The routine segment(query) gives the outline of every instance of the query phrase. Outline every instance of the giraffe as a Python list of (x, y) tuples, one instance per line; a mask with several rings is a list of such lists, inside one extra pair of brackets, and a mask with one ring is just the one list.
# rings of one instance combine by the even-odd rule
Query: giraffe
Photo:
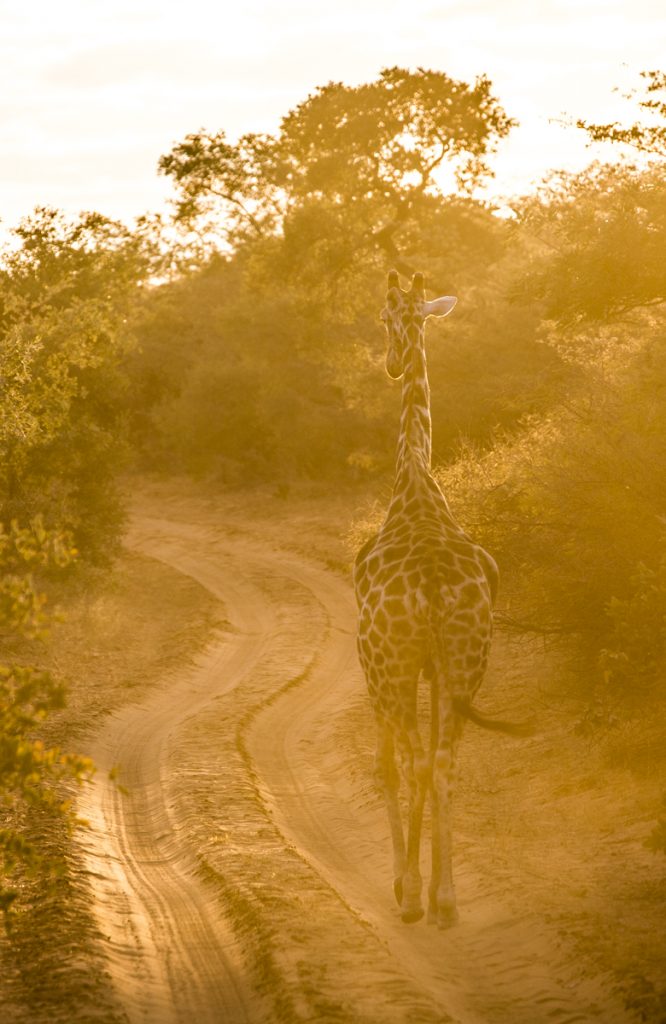
[[(424, 343), (425, 319), (448, 315), (457, 302), (452, 296), (426, 301), (423, 274), (414, 274), (410, 291), (401, 290), (396, 270), (389, 273), (385, 308), (381, 314), (388, 332), (387, 373), (394, 379), (402, 377), (402, 400), (394, 488), (383, 527), (358, 551), (354, 568), (354, 583), (359, 612), (358, 651), (377, 725), (375, 777), (386, 803), (393, 846), (394, 891), (404, 923), (417, 922), (424, 914), (421, 899), (420, 849), (424, 801), (430, 790), (432, 807), (432, 874), (429, 888), (428, 921), (444, 929), (458, 920), (452, 875), (450, 810), (455, 756), (465, 718), (489, 728), (522, 734), (524, 728), (486, 718), (470, 704), (483, 679), (491, 641), (492, 613), (499, 577), (495, 560), (459, 528), (431, 471), (431, 434), (430, 397)], [(424, 749), (417, 721), (417, 693), (420, 679), (430, 687), (430, 750)], [(408, 791), (407, 837), (405, 842), (398, 794), (400, 775), (395, 761), (398, 752)]]

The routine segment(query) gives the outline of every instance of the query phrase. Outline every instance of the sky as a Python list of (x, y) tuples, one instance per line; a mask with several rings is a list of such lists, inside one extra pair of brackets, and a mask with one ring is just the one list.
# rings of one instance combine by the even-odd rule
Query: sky
[(190, 131), (223, 129), (232, 140), (245, 132), (274, 132), (283, 116), (318, 86), (334, 80), (354, 84), (373, 80), (384, 66), (427, 67), (469, 82), (486, 73), (506, 111), (520, 122), (492, 163), (497, 175), (488, 192), (489, 197), (517, 194), (533, 187), (551, 168), (582, 168), (595, 157), (612, 157), (607, 147), (587, 147), (585, 133), (558, 122), (579, 116), (592, 121), (630, 120), (634, 109), (620, 94), (640, 84), (639, 71), (664, 67), (666, 51), (666, 6), (663, 0), (404, 0), (335, 0), (322, 6), (310, 0), (215, 0), (32, 0), (20, 3), (0, 0), (0, 229), (12, 227), (38, 204), (58, 207), (71, 214), (93, 209), (129, 222), (144, 212), (162, 210), (171, 192), (169, 182), (157, 175), (157, 159)]

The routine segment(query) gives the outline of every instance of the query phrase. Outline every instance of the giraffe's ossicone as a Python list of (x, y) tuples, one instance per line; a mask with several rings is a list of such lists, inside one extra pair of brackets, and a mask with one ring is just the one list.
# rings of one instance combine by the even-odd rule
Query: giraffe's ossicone
[[(456, 304), (453, 297), (425, 300), (423, 276), (415, 274), (409, 292), (401, 289), (396, 271), (390, 273), (383, 317), (388, 334), (387, 371), (392, 378), (402, 378), (402, 402), (394, 488), (383, 526), (359, 551), (355, 562), (354, 581), (359, 613), (358, 650), (377, 724), (376, 779), (387, 805), (393, 845), (395, 894), (405, 922), (423, 917), (419, 858), (424, 802), (429, 791), (432, 799), (432, 874), (429, 891), (429, 920), (446, 928), (458, 917), (451, 868), (451, 803), (456, 749), (466, 717), (491, 727), (511, 729), (503, 723), (492, 723), (471, 707), (471, 701), (483, 679), (491, 642), (492, 610), (498, 584), (498, 571), (494, 559), (459, 528), (431, 471), (431, 433), (430, 398), (424, 342), (424, 323), (429, 316), (446, 316)], [(429, 686), (431, 698), (429, 743), (423, 744), (417, 718), (418, 684)], [(408, 790), (407, 831), (403, 830), (399, 793), (401, 774)]]

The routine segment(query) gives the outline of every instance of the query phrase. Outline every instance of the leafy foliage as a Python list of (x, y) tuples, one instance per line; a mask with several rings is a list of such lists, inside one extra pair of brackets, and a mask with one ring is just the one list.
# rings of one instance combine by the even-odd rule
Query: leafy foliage
[[(462, 515), (496, 552), (515, 581), (513, 619), (533, 631), (578, 638), (597, 660), (605, 649), (604, 670), (610, 672), (609, 658), (631, 657), (633, 676), (639, 671), (636, 657), (640, 649), (643, 675), (657, 652), (666, 592), (662, 587), (663, 511), (666, 500), (666, 480), (656, 470), (666, 459), (666, 399), (662, 375), (666, 367), (666, 339), (659, 324), (642, 323), (646, 347), (614, 361), (606, 350), (603, 366), (588, 366), (576, 392), (546, 415), (528, 419), (519, 433), (500, 438), (489, 452), (467, 448), (457, 464), (444, 472), (445, 485), (454, 493)], [(647, 631), (653, 637), (649, 650), (642, 645)], [(605, 339), (610, 347), (617, 336), (615, 332)], [(619, 682), (619, 662), (611, 674)], [(650, 614), (642, 622), (640, 609)]]
[(280, 184), (292, 196), (326, 195), (340, 202), (359, 202), (366, 198), (400, 204), (414, 194), (439, 192), (434, 173), (446, 163), (453, 166), (458, 185), (467, 188), (491, 172), (482, 159), (514, 125), (493, 96), (489, 79), (481, 76), (473, 86), (452, 79), (442, 72), (419, 69), (415, 73), (396, 67), (383, 70), (376, 81), (356, 87), (333, 82), (319, 89), (283, 119), (279, 138)]
[(27, 520), (40, 513), (51, 528), (72, 530), (82, 555), (89, 560), (103, 560), (112, 551), (123, 517), (113, 481), (123, 455), (122, 398), (125, 382), (121, 367), (133, 342), (127, 321), (136, 298), (137, 283), (148, 267), (142, 243), (117, 224), (91, 213), (70, 224), (54, 211), (41, 208), (17, 228), (18, 247), (5, 253), (0, 270), (0, 372), (5, 396), (0, 411), (0, 521)]
[[(514, 125), (491, 93), (491, 82), (482, 77), (472, 86), (453, 80), (440, 71), (385, 69), (376, 81), (355, 87), (333, 82), (318, 89), (284, 118), (276, 136), (243, 135), (235, 146), (222, 133), (192, 133), (160, 159), (159, 171), (171, 177), (179, 191), (177, 218), (185, 223), (213, 222), (218, 233), (224, 231), (233, 248), (252, 238), (288, 234), (289, 226), (305, 215), (314, 240), (325, 244), (336, 236), (347, 241), (354, 256), (378, 248), (400, 264), (401, 254), (396, 239), (402, 231), (417, 230), (423, 219), (419, 212), (442, 193), (436, 174), (445, 167), (461, 187), (469, 189), (490, 173), (485, 158)], [(307, 245), (301, 256), (310, 256)]]
[(489, 452), (467, 447), (457, 465), (444, 473), (447, 485), (457, 494), (463, 516), (475, 526), (508, 567), (516, 586), (510, 616), (517, 627), (564, 638), (577, 658), (585, 657), (591, 689), (599, 682), (626, 696), (644, 693), (660, 676), (666, 661), (665, 633), (666, 595), (664, 531), (666, 438), (666, 337), (659, 308), (666, 298), (665, 247), (666, 186), (657, 169), (621, 166), (593, 167), (581, 175), (557, 177), (542, 193), (521, 205), (518, 229), (530, 243), (532, 255), (527, 273), (512, 293), (521, 304), (535, 298), (541, 315), (536, 334), (571, 367), (564, 401), (556, 402), (549, 412), (526, 419), (520, 431), (501, 435)]
[(645, 81), (645, 95), (639, 102), (640, 108), (654, 118), (654, 124), (646, 124), (638, 121), (625, 128), (616, 122), (607, 124), (593, 124), (580, 119), (576, 122), (578, 127), (584, 129), (590, 136), (593, 141), (619, 143), (632, 146), (644, 153), (666, 157), (666, 73), (658, 70), (642, 71), (642, 76)]
[(664, 259), (664, 238), (666, 234), (666, 193), (662, 168), (639, 169), (623, 165), (595, 165), (580, 174), (555, 176), (536, 196), (518, 206), (522, 227), (535, 241), (534, 266), (517, 291), (541, 302), (543, 317), (565, 324), (622, 318), (634, 310), (660, 304), (666, 300), (666, 267)]
[[(27, 818), (46, 811), (60, 817), (71, 827), (77, 822), (72, 807), (59, 790), (58, 783), (69, 778), (81, 783), (92, 774), (93, 766), (89, 759), (46, 746), (37, 736), (38, 728), (48, 714), (64, 706), (64, 685), (50, 673), (32, 664), (13, 662), (0, 664), (0, 811), (4, 811), (0, 834), (0, 910), (7, 915), (19, 894), (11, 879), (17, 869), (43, 873), (58, 868), (42, 856), (39, 841), (28, 837)], [(7, 530), (0, 528), (0, 628), (6, 645), (12, 639), (45, 639), (48, 621), (44, 608), (45, 598), (36, 588), (33, 572), (49, 567), (64, 568), (76, 554), (65, 534), (45, 530), (41, 519), (36, 519), (27, 527), (20, 528), (15, 522)]]
[(605, 682), (619, 686), (626, 691), (648, 679), (653, 680), (666, 660), (666, 537), (661, 544), (663, 552), (657, 564), (649, 566), (640, 561), (628, 582), (626, 596), (613, 596), (606, 606), (606, 614), (611, 624), (610, 645), (600, 651), (599, 662)]
[(232, 222), (238, 231), (249, 227), (259, 235), (274, 222), (269, 213), (271, 204), (276, 202), (276, 197), (270, 193), (271, 187), (272, 145), (269, 137), (252, 134), (243, 135), (236, 145), (229, 143), (223, 131), (213, 134), (202, 131), (190, 134), (169, 153), (161, 157), (159, 163), (160, 172), (172, 178), (182, 193), (176, 207), (176, 220), (190, 222), (214, 211), (221, 202), (231, 208)]

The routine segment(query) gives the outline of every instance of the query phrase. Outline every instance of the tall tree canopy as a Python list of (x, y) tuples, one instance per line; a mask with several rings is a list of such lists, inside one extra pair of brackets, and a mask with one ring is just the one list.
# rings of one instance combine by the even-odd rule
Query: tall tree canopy
[(383, 70), (376, 81), (354, 87), (332, 82), (316, 91), (284, 117), (276, 135), (245, 134), (233, 145), (223, 133), (192, 133), (159, 160), (159, 171), (172, 178), (178, 190), (177, 217), (189, 223), (215, 220), (233, 246), (242, 238), (267, 236), (284, 231), (298, 210), (318, 210), (309, 227), (326, 238), (335, 222), (344, 220), (346, 234), (353, 233), (355, 244), (383, 248), (392, 259), (401, 260), (400, 231), (407, 231), (442, 191), (437, 175), (447, 172), (451, 183), (468, 192), (491, 173), (485, 159), (514, 125), (492, 93), (490, 80), (482, 76), (471, 86), (439, 72), (422, 69), (412, 72), (397, 67)]

